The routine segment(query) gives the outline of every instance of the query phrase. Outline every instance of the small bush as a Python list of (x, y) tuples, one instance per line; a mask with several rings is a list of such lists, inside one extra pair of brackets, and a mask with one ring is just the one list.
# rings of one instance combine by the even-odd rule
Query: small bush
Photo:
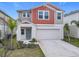
[(17, 47), (20, 48), (24, 48), (23, 45), (23, 41), (18, 41), (18, 43)]
[(29, 48), (34, 48), (38, 45), (36, 44), (35, 44), (31, 42), (32, 43), (28, 43), (27, 46)]
[(28, 48), (32, 48), (36, 47), (35, 41), (36, 43), (37, 41), (34, 37), (31, 42), (30, 40), (30, 43), (28, 44)]
[(2, 45), (4, 46), (8, 46), (8, 45), (10, 42), (10, 40), (4, 39), (2, 39)]
[(21, 47), (19, 43), (17, 41), (17, 49), (20, 49)]
[(34, 38), (33, 37), (32, 41), (29, 42), (36, 42), (38, 41)]
[(26, 47), (30, 48), (34, 48), (35, 46), (35, 44), (28, 43), (28, 46)]

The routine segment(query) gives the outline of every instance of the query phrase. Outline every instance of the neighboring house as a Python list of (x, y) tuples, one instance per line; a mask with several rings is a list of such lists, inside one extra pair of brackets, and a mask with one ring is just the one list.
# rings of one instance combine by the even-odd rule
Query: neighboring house
[(60, 9), (55, 6), (54, 6), (50, 4), (44, 4), (46, 5), (39, 6), (34, 8), (30, 10), (17, 10), (18, 14), (17, 27), (17, 40), (20, 41), (18, 40), (24, 41), (28, 40), (28, 41), (32, 39), (32, 38), (36, 38), (38, 40), (44, 39), (47, 40), (58, 40), (63, 39), (63, 23), (62, 25), (63, 21), (63, 10)]
[(9, 32), (7, 24), (7, 22), (10, 17), (10, 16), (7, 15), (7, 14), (0, 10), (0, 39), (3, 39), (8, 32)]
[(72, 11), (69, 13), (64, 15), (64, 19), (63, 22), (64, 24), (68, 23), (69, 24), (70, 32), (71, 36), (74, 37), (79, 38), (79, 31), (78, 27), (74, 24), (70, 24), (72, 23), (70, 22), (74, 20), (79, 21), (79, 10), (74, 10), (76, 11)]

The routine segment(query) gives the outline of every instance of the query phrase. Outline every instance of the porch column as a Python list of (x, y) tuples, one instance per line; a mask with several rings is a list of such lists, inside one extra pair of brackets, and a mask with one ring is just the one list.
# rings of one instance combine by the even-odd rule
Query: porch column
[(36, 38), (36, 27), (34, 26), (32, 26), (32, 39), (35, 38)]
[(17, 33), (17, 39), (18, 41), (21, 40), (21, 33), (20, 26), (17, 26), (17, 30), (16, 35)]

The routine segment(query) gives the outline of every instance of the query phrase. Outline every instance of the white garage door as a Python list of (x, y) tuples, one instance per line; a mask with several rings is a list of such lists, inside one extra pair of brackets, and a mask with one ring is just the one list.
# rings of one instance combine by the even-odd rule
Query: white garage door
[(37, 38), (40, 39), (59, 39), (60, 35), (60, 30), (58, 29), (38, 29), (37, 32)]

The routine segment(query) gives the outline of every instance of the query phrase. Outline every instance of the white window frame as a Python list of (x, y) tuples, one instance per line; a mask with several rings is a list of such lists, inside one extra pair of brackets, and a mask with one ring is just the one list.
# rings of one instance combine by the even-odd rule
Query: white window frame
[[(24, 11), (22, 14), (22, 17), (24, 17)], [(25, 16), (26, 18), (26, 14), (25, 12)]]
[[(45, 10), (38, 10), (38, 20), (47, 20), (49, 19), (49, 11)], [(41, 19), (39, 17), (39, 12), (43, 12), (43, 18)], [(45, 19), (45, 12), (48, 12), (48, 19)]]
[[(62, 11), (56, 11), (56, 20), (62, 20)], [(58, 13), (61, 13), (61, 19), (57, 19)]]
[[(27, 17), (28, 17), (27, 15), (27, 11), (25, 14), (25, 17), (23, 15), (24, 13), (22, 14), (22, 18), (23, 16), (24, 18)], [(32, 15), (30, 15), (29, 13), (29, 17)]]

